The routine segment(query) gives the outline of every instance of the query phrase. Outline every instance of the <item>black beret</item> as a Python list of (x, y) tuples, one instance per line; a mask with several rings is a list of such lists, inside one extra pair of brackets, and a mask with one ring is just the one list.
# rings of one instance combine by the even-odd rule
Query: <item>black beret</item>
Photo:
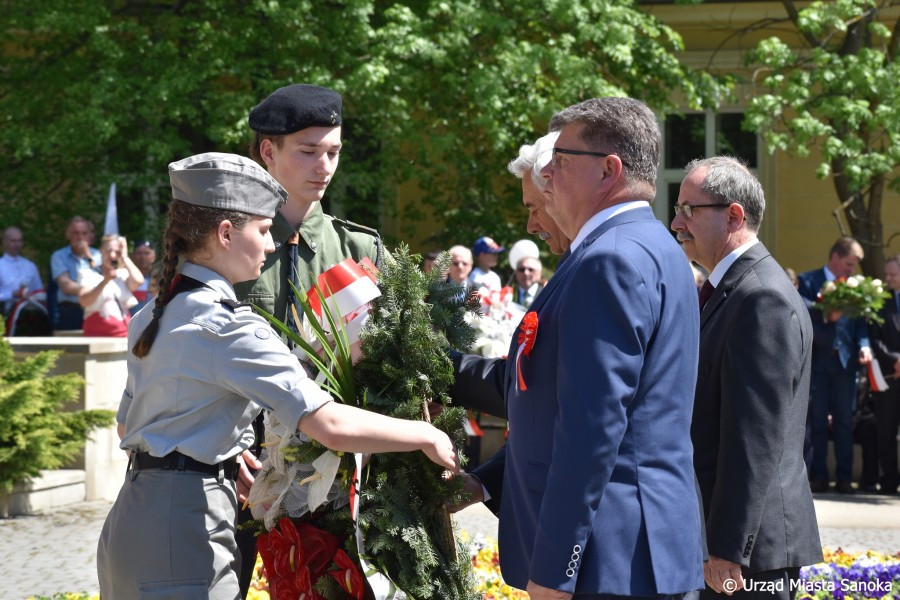
[(328, 88), (306, 84), (295, 84), (278, 89), (252, 109), (249, 116), (249, 125), (252, 130), (262, 135), (286, 135), (312, 126), (324, 126), (329, 127), (342, 124), (341, 113), (342, 99), (340, 94)]

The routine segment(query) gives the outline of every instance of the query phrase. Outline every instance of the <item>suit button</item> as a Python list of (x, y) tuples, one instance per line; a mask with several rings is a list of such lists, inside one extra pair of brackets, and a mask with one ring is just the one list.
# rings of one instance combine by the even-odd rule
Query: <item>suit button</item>
[(748, 537), (748, 542), (752, 542), (754, 538), (755, 537), (751, 534), (749, 534)]

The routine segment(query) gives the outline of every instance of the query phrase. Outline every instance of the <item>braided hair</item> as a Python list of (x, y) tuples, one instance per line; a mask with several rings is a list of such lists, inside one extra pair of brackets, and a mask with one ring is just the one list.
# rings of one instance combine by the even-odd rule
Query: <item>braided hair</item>
[(150, 351), (157, 335), (160, 321), (166, 306), (176, 293), (174, 284), (179, 260), (182, 256), (190, 257), (203, 250), (222, 221), (228, 220), (236, 229), (241, 230), (249, 222), (251, 215), (242, 212), (198, 206), (178, 200), (173, 200), (169, 208), (167, 227), (164, 236), (165, 254), (162, 260), (163, 269), (159, 285), (159, 291), (152, 311), (153, 317), (131, 350), (137, 358), (144, 358)]

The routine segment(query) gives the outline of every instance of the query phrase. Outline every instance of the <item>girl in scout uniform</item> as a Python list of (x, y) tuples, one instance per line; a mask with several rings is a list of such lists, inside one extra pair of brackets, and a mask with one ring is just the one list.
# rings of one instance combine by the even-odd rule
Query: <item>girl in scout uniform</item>
[[(166, 254), (158, 298), (135, 316), (129, 331), (128, 377), (117, 417), (121, 447), (130, 453), (129, 472), (101, 532), (97, 560), (101, 597), (114, 600), (157, 598), (234, 600), (239, 597), (235, 532), (237, 456), (253, 442), (250, 426), (261, 407), (332, 449), (351, 452), (383, 452), (423, 450), (432, 461), (456, 472), (459, 467), (451, 439), (428, 423), (393, 419), (336, 403), (309, 378), (281, 340), (261, 317), (235, 299), (233, 284), (258, 277), (265, 257), (274, 247), (269, 231), (273, 217), (287, 196), (283, 188), (256, 163), (237, 155), (206, 153), (168, 165), (173, 193), (165, 236)], [(185, 259), (180, 275), (175, 275), (179, 258)]]

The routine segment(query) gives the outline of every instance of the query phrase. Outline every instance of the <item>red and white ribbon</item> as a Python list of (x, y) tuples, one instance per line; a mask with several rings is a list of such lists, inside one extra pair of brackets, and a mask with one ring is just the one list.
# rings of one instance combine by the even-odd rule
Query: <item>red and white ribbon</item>
[(7, 322), (6, 336), (14, 336), (16, 333), (16, 326), (23, 310), (30, 306), (34, 306), (46, 315), (48, 310), (45, 304), (47, 298), (45, 290), (35, 290), (26, 297), (22, 299), (16, 304), (11, 312)]
[(522, 356), (529, 356), (532, 349), (535, 343), (538, 327), (538, 319), (536, 311), (528, 311), (520, 322), (518, 338), (519, 345), (515, 360), (516, 378), (516, 392), (518, 395), (519, 390), (527, 391), (527, 387), (521, 369), (521, 362)]
[(882, 392), (889, 389), (889, 385), (884, 377), (879, 364), (878, 361), (873, 359), (867, 366), (867, 372), (871, 390), (875, 392)]
[(317, 282), (322, 298), (313, 286), (308, 292), (310, 306), (323, 324), (327, 326), (327, 319), (323, 319), (323, 313), (321, 303), (323, 297), (334, 315), (338, 315), (343, 319), (371, 301), (380, 296), (380, 292), (371, 275), (352, 259), (348, 258), (318, 276)]
[(350, 508), (351, 518), (354, 528), (358, 554), (363, 573), (374, 595), (375, 600), (399, 600), (407, 598), (406, 594), (400, 590), (396, 586), (385, 574), (381, 572), (365, 558), (363, 536), (358, 522), (360, 491), (360, 477), (362, 472), (363, 454), (357, 452), (354, 456), (356, 468), (350, 486)]

